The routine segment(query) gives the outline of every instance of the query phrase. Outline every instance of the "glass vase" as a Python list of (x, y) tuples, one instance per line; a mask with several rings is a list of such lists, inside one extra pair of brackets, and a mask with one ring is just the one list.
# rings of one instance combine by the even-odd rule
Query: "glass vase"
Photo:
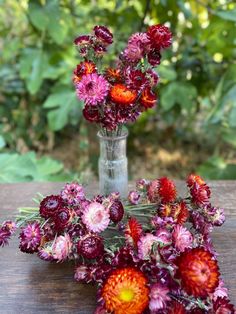
[(124, 129), (119, 136), (104, 136), (100, 130), (97, 134), (100, 142), (100, 155), (98, 164), (99, 166), (99, 183), (100, 193), (103, 195), (107, 195), (113, 192), (119, 192), (122, 198), (127, 197), (128, 191), (128, 163), (126, 154), (126, 150), (128, 131)]

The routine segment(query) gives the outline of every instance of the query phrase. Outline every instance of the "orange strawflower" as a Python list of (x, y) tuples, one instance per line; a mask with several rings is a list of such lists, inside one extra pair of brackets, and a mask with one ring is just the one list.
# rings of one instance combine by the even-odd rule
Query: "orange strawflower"
[(107, 80), (111, 83), (118, 82), (120, 82), (122, 79), (120, 71), (120, 69), (112, 68), (107, 68), (105, 72), (105, 76)]
[(176, 277), (181, 280), (182, 285), (186, 292), (190, 295), (197, 297), (207, 297), (211, 293), (213, 293), (219, 282), (219, 270), (217, 262), (213, 257), (211, 253), (202, 248), (194, 248), (181, 254), (176, 260), (176, 264), (178, 268), (176, 273)]
[(132, 245), (137, 246), (137, 244), (141, 236), (143, 231), (142, 229), (142, 225), (138, 222), (136, 218), (132, 217), (128, 220), (125, 231), (125, 236), (128, 243)]
[(102, 292), (102, 297), (105, 302), (105, 306), (106, 310), (112, 313), (117, 314), (142, 314), (148, 304), (149, 300), (149, 290), (147, 286), (147, 280), (142, 272), (132, 267), (126, 267), (128, 268), (119, 269), (115, 270), (108, 278), (103, 287)]
[(137, 97), (137, 92), (133, 90), (130, 89), (124, 85), (119, 83), (117, 83), (111, 88), (110, 93), (111, 100), (115, 103), (121, 105), (125, 106), (134, 103)]
[(84, 75), (91, 74), (96, 72), (96, 65), (91, 61), (84, 61), (77, 65), (76, 70), (75, 68), (74, 73), (73, 80), (74, 84), (78, 84), (81, 80)]

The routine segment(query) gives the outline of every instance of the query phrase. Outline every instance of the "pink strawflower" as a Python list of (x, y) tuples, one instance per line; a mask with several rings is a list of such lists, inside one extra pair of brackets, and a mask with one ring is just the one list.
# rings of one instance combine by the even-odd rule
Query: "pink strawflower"
[(52, 252), (53, 258), (59, 262), (65, 261), (68, 257), (71, 251), (72, 245), (72, 243), (69, 235), (68, 234), (64, 234), (64, 236), (60, 235), (62, 236), (57, 237), (52, 247)]
[(71, 182), (73, 183), (67, 183), (64, 187), (61, 192), (61, 196), (64, 201), (69, 205), (76, 205), (80, 204), (81, 201), (85, 199), (84, 187), (76, 182)]
[(88, 74), (83, 76), (81, 80), (77, 86), (77, 94), (78, 98), (82, 100), (87, 104), (94, 105), (94, 106), (100, 103), (104, 102), (105, 99), (108, 94), (109, 88), (109, 84), (105, 79), (103, 76), (99, 75), (96, 73), (91, 73), (93, 74)]
[(34, 223), (29, 223), (26, 227), (22, 228), (22, 230), (19, 236), (20, 240), (20, 244), (19, 246), (21, 251), (23, 252), (33, 254), (31, 253), (37, 252), (40, 245), (41, 239), (41, 233), (40, 224), (37, 222), (32, 222)]
[(123, 55), (128, 61), (136, 63), (137, 62), (141, 60), (144, 56), (150, 49), (150, 42), (148, 37), (146, 33), (134, 33), (130, 38), (128, 42), (127, 48), (124, 50), (124, 54)]
[(101, 204), (97, 202), (92, 202), (92, 203), (88, 205), (84, 212), (82, 216), (82, 220), (84, 224), (85, 224), (89, 231), (94, 232), (101, 232), (105, 230), (108, 226), (110, 221), (109, 214), (109, 210), (105, 209), (105, 207)]
[(150, 288), (149, 299), (150, 297), (149, 306), (150, 311), (155, 312), (166, 307), (166, 303), (171, 300), (169, 296), (168, 297), (169, 290), (167, 287), (160, 283), (155, 283), (157, 284), (153, 284)]
[(145, 179), (141, 178), (143, 179), (138, 179), (136, 182), (136, 187), (138, 191), (146, 191), (147, 187), (149, 183), (149, 181)]
[(165, 246), (171, 244), (172, 240), (172, 238), (171, 234), (168, 230), (167, 228), (161, 228), (156, 231), (156, 234), (155, 234), (158, 239), (158, 242), (159, 240), (161, 246)]
[(178, 224), (174, 226), (174, 229), (172, 235), (173, 240), (175, 248), (179, 251), (181, 252), (185, 251), (186, 248), (190, 248), (192, 244), (193, 240), (193, 236), (192, 235), (188, 230), (188, 229)]
[(16, 223), (12, 221), (4, 221), (2, 224), (1, 228), (0, 226), (0, 247), (4, 247), (4, 246), (8, 245), (8, 240), (10, 240), (10, 238), (16, 230), (17, 228)]
[(128, 197), (129, 202), (134, 205), (137, 205), (139, 203), (141, 195), (140, 197), (140, 194), (136, 191), (130, 191)]
[(222, 279), (219, 280), (219, 284), (218, 286), (215, 290), (211, 297), (215, 302), (217, 299), (218, 298), (224, 298), (224, 297), (228, 298), (228, 289), (226, 288)]
[(150, 259), (153, 247), (153, 246), (155, 243), (158, 244), (158, 238), (152, 234), (150, 233), (145, 234), (147, 235), (142, 236), (138, 242), (138, 257), (143, 260)]

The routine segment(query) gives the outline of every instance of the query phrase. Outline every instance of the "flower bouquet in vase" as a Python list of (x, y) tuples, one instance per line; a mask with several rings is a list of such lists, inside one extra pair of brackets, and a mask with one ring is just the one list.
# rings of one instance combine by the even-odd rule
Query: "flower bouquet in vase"
[(75, 68), (73, 76), (73, 80), (78, 98), (84, 102), (83, 117), (91, 123), (96, 123), (101, 127), (97, 134), (100, 141), (99, 174), (100, 194), (107, 195), (113, 192), (119, 192), (122, 197), (126, 197), (128, 189), (128, 178), (126, 148), (126, 143), (128, 132), (124, 126), (126, 123), (133, 122), (139, 117), (141, 113), (153, 107), (157, 102), (157, 96), (154, 90), (159, 82), (159, 77), (154, 68), (160, 64), (162, 50), (168, 48), (171, 44), (172, 35), (169, 29), (165, 26), (159, 24), (149, 27), (146, 32), (133, 34), (129, 39), (126, 48), (121, 52), (117, 61), (114, 67), (102, 67), (102, 58), (107, 51), (108, 47), (113, 43), (113, 35), (107, 27), (103, 26), (94, 26), (92, 34), (79, 36), (74, 41), (80, 56), (84, 59)]

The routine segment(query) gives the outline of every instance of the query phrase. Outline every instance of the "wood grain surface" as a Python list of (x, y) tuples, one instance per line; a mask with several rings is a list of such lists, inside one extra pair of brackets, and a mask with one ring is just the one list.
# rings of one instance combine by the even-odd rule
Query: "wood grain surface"
[[(52, 264), (42, 261), (35, 255), (21, 253), (18, 249), (18, 239), (14, 237), (9, 246), (0, 249), (0, 314), (14, 314), (63, 313), (92, 314), (95, 308), (96, 300), (96, 288), (90, 285), (82, 285), (77, 283), (73, 280), (74, 270), (73, 264)], [(212, 189), (212, 204), (224, 207), (226, 214), (226, 222), (222, 227), (216, 228), (212, 235), (215, 247), (219, 254), (218, 258), (222, 275), (227, 285), (232, 303), (236, 304), (236, 181), (213, 181), (209, 184)], [(22, 183), (20, 184), (4, 184), (0, 185), (0, 221), (12, 218), (18, 207), (32, 205), (32, 199), (38, 191), (45, 195), (58, 192), (61, 188), (63, 184), (59, 183)], [(95, 183), (87, 188), (87, 193), (91, 194), (98, 189)], [(183, 182), (177, 182), (178, 189), (182, 195), (185, 193)]]

